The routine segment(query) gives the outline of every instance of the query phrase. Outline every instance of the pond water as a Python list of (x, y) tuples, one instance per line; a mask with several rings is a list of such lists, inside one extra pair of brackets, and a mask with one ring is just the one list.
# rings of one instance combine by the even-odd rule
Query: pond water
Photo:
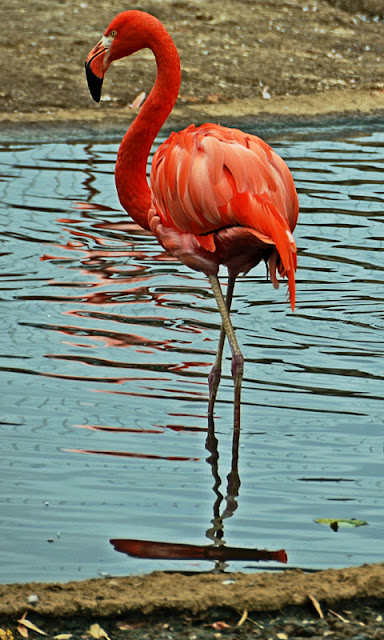
[[(104, 575), (123, 575), (154, 570), (211, 571), (215, 563), (203, 560), (154, 560), (131, 557), (114, 551), (111, 537), (209, 546), (217, 529), (228, 546), (287, 551), (288, 565), (253, 561), (227, 562), (227, 570), (280, 569), (285, 566), (316, 569), (382, 561), (384, 550), (383, 433), (384, 381), (384, 132), (378, 127), (374, 130), (293, 131), (270, 135), (267, 139), (288, 162), (298, 187), (302, 213), (295, 234), (299, 250), (296, 313), (290, 313), (285, 284), (275, 292), (262, 265), (237, 282), (232, 316), (246, 359), (238, 459), (239, 484), (231, 485), (233, 388), (228, 349), (216, 409), (217, 449), (207, 450), (207, 376), (214, 359), (220, 323), (206, 277), (166, 257), (154, 238), (139, 230), (122, 211), (115, 192), (113, 170), (119, 139), (93, 142), (9, 143), (0, 146), (1, 256), (1, 349), (0, 550), (1, 582), (68, 580)], [(362, 520), (368, 525), (335, 531), (314, 521), (320, 518)]]

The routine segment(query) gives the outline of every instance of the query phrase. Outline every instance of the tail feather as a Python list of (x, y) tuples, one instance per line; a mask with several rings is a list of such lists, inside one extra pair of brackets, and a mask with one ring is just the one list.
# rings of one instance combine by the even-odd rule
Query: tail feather
[[(279, 260), (275, 256), (274, 263), (274, 268), (277, 268), (281, 276), (288, 278), (288, 283), (291, 307), (293, 312), (295, 307), (295, 273), (297, 266), (297, 257), (295, 241), (286, 221), (270, 203), (268, 206), (270, 216), (269, 217), (270, 224), (269, 227), (270, 236), (277, 249)], [(272, 276), (273, 261), (271, 267), (271, 278)]]

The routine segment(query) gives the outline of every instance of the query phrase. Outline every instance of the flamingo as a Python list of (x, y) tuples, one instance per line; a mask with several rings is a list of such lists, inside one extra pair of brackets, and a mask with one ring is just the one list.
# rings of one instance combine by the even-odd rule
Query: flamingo
[[(298, 218), (298, 200), (293, 178), (285, 162), (260, 138), (237, 129), (207, 123), (197, 127), (193, 123), (179, 133), (173, 132), (153, 156), (149, 187), (146, 175), (147, 162), (153, 141), (173, 108), (179, 92), (181, 77), (179, 54), (171, 37), (160, 21), (150, 14), (137, 10), (129, 10), (118, 14), (109, 25), (101, 39), (87, 56), (85, 64), (89, 90), (95, 102), (100, 101), (103, 78), (111, 63), (144, 48), (152, 49), (157, 65), (157, 76), (152, 90), (122, 140), (118, 152), (115, 170), (116, 187), (121, 205), (141, 227), (152, 232), (164, 248), (188, 267), (207, 274), (222, 321), (215, 362), (209, 375), (209, 396), (208, 415), (212, 418), (220, 380), (223, 348), (226, 336), (232, 352), (232, 375), (234, 382), (234, 427), (240, 428), (241, 389), (244, 361), (230, 317), (230, 311), (236, 277), (264, 260), (275, 288), (279, 287), (276, 271), (283, 277), (287, 277), (291, 307), (294, 312), (295, 296), (296, 245), (292, 234)], [(228, 268), (228, 285), (225, 299), (218, 278), (220, 264)]]

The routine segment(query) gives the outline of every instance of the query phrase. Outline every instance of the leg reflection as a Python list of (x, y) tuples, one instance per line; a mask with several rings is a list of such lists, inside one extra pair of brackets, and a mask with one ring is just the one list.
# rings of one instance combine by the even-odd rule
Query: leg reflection
[[(218, 441), (215, 434), (215, 428), (212, 414), (208, 419), (208, 432), (206, 442), (206, 448), (210, 454), (206, 460), (210, 465), (214, 481), (213, 490), (216, 496), (213, 507), (213, 519), (211, 520), (212, 526), (206, 531), (206, 536), (213, 541), (216, 546), (225, 546), (224, 533), (224, 520), (232, 516), (238, 507), (237, 499), (241, 483), (238, 471), (238, 460), (240, 429), (233, 429), (232, 451), (231, 470), (227, 477), (227, 492), (225, 498), (220, 490), (222, 482), (219, 473), (219, 464)], [(223, 570), (227, 565), (227, 563), (217, 559), (215, 570)], [(225, 499), (225, 504), (223, 511), (220, 514), (220, 507)]]

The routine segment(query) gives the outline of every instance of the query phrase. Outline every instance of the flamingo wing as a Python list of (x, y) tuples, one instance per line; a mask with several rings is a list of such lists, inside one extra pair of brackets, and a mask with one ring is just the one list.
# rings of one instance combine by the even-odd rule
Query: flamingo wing
[(173, 227), (181, 232), (192, 233), (198, 237), (202, 236), (201, 241), (204, 247), (204, 235), (227, 226), (241, 226), (248, 227), (258, 232), (264, 241), (276, 244), (273, 227), (280, 224), (290, 231), (294, 229), (298, 214), (298, 201), (292, 177), (286, 164), (265, 142), (255, 136), (237, 130), (211, 125), (204, 125), (198, 128), (192, 125), (180, 133), (173, 133), (167, 141), (161, 145), (154, 156), (151, 174), (151, 185), (154, 198), (154, 204), (163, 224)]

